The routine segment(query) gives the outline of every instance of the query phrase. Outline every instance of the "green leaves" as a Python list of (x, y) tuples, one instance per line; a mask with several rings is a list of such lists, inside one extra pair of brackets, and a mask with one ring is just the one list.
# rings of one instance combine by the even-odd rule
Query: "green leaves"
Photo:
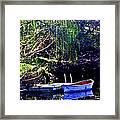
[(82, 47), (87, 46), (87, 47), (91, 46), (97, 48), (99, 48), (99, 36), (100, 28), (99, 21), (91, 20), (42, 20), (21, 20), (20, 23), (20, 62), (21, 60), (20, 70), (21, 74), (23, 74), (30, 70), (32, 70), (31, 66), (42, 67), (47, 63), (51, 65), (58, 62), (58, 60), (61, 60), (66, 61), (70, 63), (73, 63), (79, 59), (80, 52)]
[[(51, 63), (59, 61), (57, 60), (60, 59), (65, 59), (65, 56), (67, 53), (68, 59), (71, 63), (73, 59), (74, 58), (72, 52), (72, 47), (73, 41), (75, 41), (76, 36), (78, 33), (78, 27), (76, 23), (72, 20), (21, 20), (20, 23), (20, 53), (21, 57), (20, 57), (22, 62), (26, 63), (27, 64), (22, 64), (20, 68), (21, 72), (21, 74), (25, 73), (27, 70), (31, 70), (30, 66), (28, 64), (39, 66), (38, 65), (44, 64), (47, 62)], [(42, 45), (42, 44), (46, 44), (50, 42), (50, 40), (49, 39), (46, 43), (42, 43), (42, 39), (44, 39), (48, 36), (48, 32), (50, 34), (53, 40), (55, 40), (54, 44), (50, 47), (47, 48), (47, 49), (49, 56), (48, 58), (44, 57), (46, 56), (46, 52), (45, 54), (43, 50), (43, 52), (41, 55), (41, 57), (36, 57), (38, 56), (31, 57), (27, 56), (27, 53), (32, 52), (37, 48), (34, 48), (35, 44), (37, 43), (39, 38), (41, 38), (41, 47)], [(76, 53), (76, 59), (77, 57), (77, 51)], [(51, 59), (54, 58), (56, 59)], [(37, 45), (39, 45), (38, 43)]]
[(20, 75), (22, 75), (28, 72), (28, 71), (32, 71), (34, 67), (35, 69), (36, 66), (24, 63), (20, 63)]

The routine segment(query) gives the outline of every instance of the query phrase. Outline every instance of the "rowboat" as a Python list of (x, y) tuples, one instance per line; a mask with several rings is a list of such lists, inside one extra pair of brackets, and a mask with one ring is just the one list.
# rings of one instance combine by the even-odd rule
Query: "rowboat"
[(91, 90), (94, 82), (92, 79), (87, 79), (89, 80), (78, 81), (80, 82), (71, 83), (63, 84), (61, 87), (64, 93), (65, 92), (71, 92), (80, 91), (84, 91)]
[(88, 80), (79, 81), (74, 83), (57, 83), (49, 84), (39, 85), (31, 87), (30, 86), (28, 90), (30, 91), (34, 91), (49, 92), (54, 92), (58, 90), (62, 90), (65, 94), (65, 92), (69, 92), (84, 91), (91, 90), (94, 82), (92, 79), (88, 79)]
[(35, 92), (54, 92), (61, 89), (61, 86), (59, 85), (49, 84), (45, 84), (43, 85), (39, 85), (33, 86), (28, 88), (28, 91), (32, 92), (30, 91)]

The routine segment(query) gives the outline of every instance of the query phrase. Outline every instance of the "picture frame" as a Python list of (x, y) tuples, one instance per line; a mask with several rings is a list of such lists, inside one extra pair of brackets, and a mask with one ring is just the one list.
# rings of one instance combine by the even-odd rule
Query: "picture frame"
[[(119, 57), (119, 37), (120, 31), (119, 33), (120, 23), (119, 19), (120, 9), (120, 1), (116, 0), (109, 0), (89, 1), (85, 0), (85, 1), (80, 0), (78, 1), (68, 0), (70, 1), (51, 1), (47, 0), (49, 1), (1, 1), (1, 34), (0, 32), (1, 39), (0, 44), (1, 42), (1, 54), (0, 59), (1, 57), (0, 64), (1, 62), (0, 71), (1, 71), (0, 78), (0, 99), (0, 119), (112, 119), (119, 120), (120, 116), (120, 109), (119, 100), (120, 102), (119, 93)], [(115, 115), (5, 115), (5, 5), (115, 5)]]

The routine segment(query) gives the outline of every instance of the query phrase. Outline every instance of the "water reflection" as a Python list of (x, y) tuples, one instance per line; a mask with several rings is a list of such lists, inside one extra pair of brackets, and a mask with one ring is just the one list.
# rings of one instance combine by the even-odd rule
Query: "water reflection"
[(69, 100), (81, 98), (90, 96), (94, 96), (93, 92), (92, 91), (91, 89), (90, 91), (76, 92), (68, 93), (64, 93), (63, 97), (61, 98), (64, 100)]
[[(77, 92), (68, 93), (64, 93), (60, 92), (56, 93), (47, 93), (35, 92), (21, 91), (20, 94), (21, 97), (19, 98), (22, 100), (73, 100), (84, 99), (89, 97), (94, 97), (93, 91), (91, 90), (87, 91)], [(93, 99), (95, 98), (91, 98)]]

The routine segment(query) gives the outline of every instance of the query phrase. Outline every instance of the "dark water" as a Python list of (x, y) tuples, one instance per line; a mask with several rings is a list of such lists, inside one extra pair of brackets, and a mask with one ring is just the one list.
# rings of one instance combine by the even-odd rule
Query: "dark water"
[(99, 89), (98, 88), (91, 90), (87, 91), (75, 92), (68, 93), (64, 93), (61, 91), (59, 91), (55, 93), (50, 92), (48, 93), (44, 93), (37, 91), (38, 92), (34, 91), (31, 91), (33, 92), (22, 90), (20, 93), (20, 100), (99, 100), (100, 98)]

